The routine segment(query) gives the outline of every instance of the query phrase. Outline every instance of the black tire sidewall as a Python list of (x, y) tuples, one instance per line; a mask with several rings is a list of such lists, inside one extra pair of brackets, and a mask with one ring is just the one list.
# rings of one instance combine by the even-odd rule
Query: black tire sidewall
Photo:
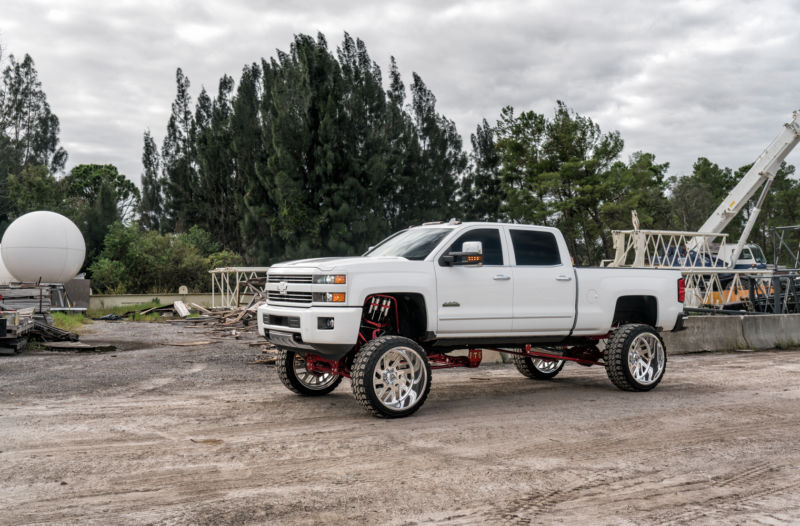
[[(649, 326), (645, 325), (641, 325), (632, 330), (627, 336), (622, 343), (622, 350), (620, 358), (622, 362), (622, 371), (631, 388), (636, 391), (649, 391), (656, 387), (662, 380), (666, 372), (667, 360), (667, 354), (665, 345), (663, 340), (656, 330)], [(644, 333), (648, 333), (654, 336), (659, 342), (664, 353), (664, 361), (662, 370), (660, 375), (652, 384), (642, 384), (633, 377), (628, 366), (628, 362), (631, 346), (635, 338)]]
[[(407, 338), (396, 336), (386, 336), (378, 339), (385, 340), (380, 342), (367, 358), (363, 374), (364, 393), (368, 399), (373, 412), (378, 412), (388, 418), (395, 418), (407, 416), (415, 412), (425, 403), (431, 387), (431, 368), (425, 351), (415, 342)], [(416, 403), (412, 407), (396, 410), (385, 406), (378, 398), (374, 388), (375, 370), (380, 360), (386, 353), (395, 348), (400, 346), (408, 348), (415, 352), (423, 363), (426, 373), (426, 384)]]
[(337, 376), (337, 379), (330, 385), (322, 389), (311, 389), (301, 382), (295, 373), (294, 368), (294, 360), (298, 353), (292, 351), (279, 348), (278, 361), (281, 362), (278, 366), (278, 374), (281, 381), (285, 386), (294, 392), (306, 396), (322, 396), (328, 394), (337, 388), (342, 380), (342, 376)]

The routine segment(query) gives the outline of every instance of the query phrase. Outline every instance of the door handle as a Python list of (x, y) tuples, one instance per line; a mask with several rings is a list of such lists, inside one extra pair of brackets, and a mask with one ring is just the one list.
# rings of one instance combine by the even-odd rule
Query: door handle
[(572, 277), (568, 275), (560, 275), (555, 278), (555, 279), (559, 281), (571, 281), (572, 279)]
[(510, 276), (506, 275), (498, 274), (493, 277), (493, 279), (499, 281), (504, 281), (509, 280), (512, 278)]

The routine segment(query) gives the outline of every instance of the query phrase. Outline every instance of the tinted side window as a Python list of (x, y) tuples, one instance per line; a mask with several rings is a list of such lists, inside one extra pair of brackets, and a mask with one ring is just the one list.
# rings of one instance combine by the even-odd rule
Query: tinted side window
[(489, 229), (480, 229), (472, 230), (460, 236), (449, 248), (446, 252), (460, 252), (462, 248), (463, 243), (469, 241), (481, 241), (483, 249), (483, 265), (503, 265), (503, 258), (499, 230), (497, 229), (487, 228)]
[(517, 265), (529, 266), (534, 265), (557, 265), (561, 263), (560, 252), (555, 237), (552, 233), (539, 231), (527, 230), (519, 230), (511, 229), (510, 232)]

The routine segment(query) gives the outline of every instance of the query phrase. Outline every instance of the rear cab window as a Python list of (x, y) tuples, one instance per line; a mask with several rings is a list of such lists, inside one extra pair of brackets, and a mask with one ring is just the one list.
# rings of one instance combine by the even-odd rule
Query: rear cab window
[(516, 266), (556, 266), (562, 264), (561, 255), (555, 235), (550, 232), (533, 230), (511, 228), (510, 233), (516, 264)]

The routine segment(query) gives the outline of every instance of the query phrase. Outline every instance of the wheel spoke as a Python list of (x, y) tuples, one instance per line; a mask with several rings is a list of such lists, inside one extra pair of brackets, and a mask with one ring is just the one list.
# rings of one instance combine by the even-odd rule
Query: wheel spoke
[(423, 361), (415, 350), (404, 347), (400, 347), (389, 350), (378, 360), (374, 370), (373, 389), (378, 400), (385, 406), (392, 409), (406, 409), (415, 405), (421, 399), (421, 395), (426, 386), (427, 374)]
[(635, 381), (646, 386), (658, 380), (663, 372), (664, 364), (664, 350), (663, 346), (658, 338), (652, 334), (648, 333), (643, 333), (638, 335), (630, 345), (628, 353), (628, 370)]
[(293, 363), (293, 368), (295, 376), (300, 383), (307, 388), (313, 390), (322, 390), (327, 388), (332, 384), (337, 381), (338, 376), (328, 372), (308, 371), (306, 359), (299, 355), (295, 355)]

